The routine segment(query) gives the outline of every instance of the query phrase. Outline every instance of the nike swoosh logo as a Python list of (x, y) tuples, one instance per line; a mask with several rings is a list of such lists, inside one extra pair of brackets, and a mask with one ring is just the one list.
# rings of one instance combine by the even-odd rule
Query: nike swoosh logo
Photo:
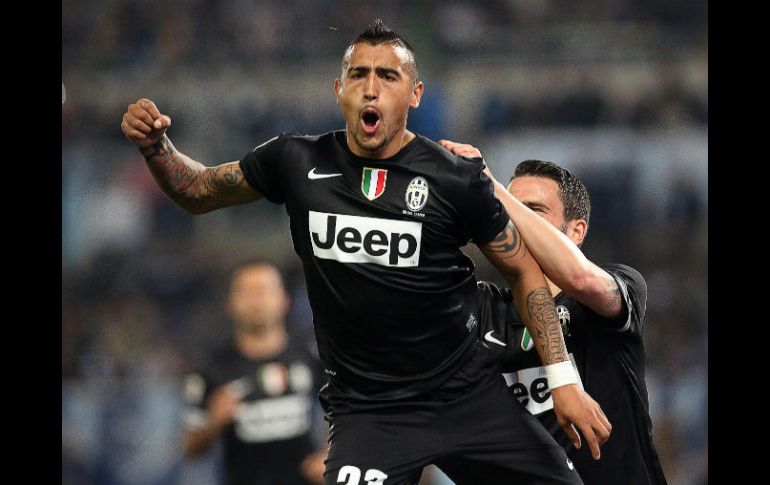
[(341, 173), (325, 174), (317, 174), (315, 173), (316, 167), (315, 167), (308, 172), (308, 179), (313, 180), (328, 178), (333, 177), (339, 176), (343, 175)]
[(506, 344), (492, 336), (493, 331), (489, 331), (484, 335), (484, 339), (490, 342), (497, 344), (501, 346), (507, 346)]

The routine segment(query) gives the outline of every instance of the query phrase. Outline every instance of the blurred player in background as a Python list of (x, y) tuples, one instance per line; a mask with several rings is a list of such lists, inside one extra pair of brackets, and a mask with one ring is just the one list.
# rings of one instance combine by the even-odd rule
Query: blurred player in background
[(476, 336), (480, 300), (472, 261), (459, 249), (472, 240), (509, 282), (518, 308), (552, 379), (554, 407), (560, 423), (576, 443), (581, 442), (575, 426), (583, 433), (595, 459), (612, 428), (597, 403), (577, 385), (577, 376), (568, 359), (555, 308), (544, 277), (494, 194), (482, 161), (454, 156), (436, 143), (406, 130), (408, 110), (419, 106), (424, 84), (419, 81), (415, 53), (405, 40), (377, 20), (350, 44), (343, 57), (341, 77), (334, 82), (334, 93), (346, 123), (346, 129), (317, 136), (280, 135), (255, 148), (241, 160), (209, 168), (176, 150), (166, 134), (172, 120), (147, 98), (130, 105), (121, 125), (125, 135), (140, 149), (153, 176), (167, 195), (185, 210), (196, 214), (264, 198), (287, 206), (294, 248), (303, 263), (319, 351), (329, 381), (320, 394), (330, 426), (330, 446), (324, 474), (325, 484), (384, 484), (417, 483), (423, 466), (443, 456), (461, 462), (471, 478), (465, 483), (581, 483), (563, 449), (522, 406), (501, 378), (487, 348)]
[(253, 261), (236, 267), (232, 276), (227, 310), (234, 324), (232, 340), (213, 354), (201, 371), (186, 378), (185, 393), (188, 405), (183, 442), (185, 455), (194, 458), (201, 456), (219, 439), (223, 440), (225, 480), (227, 485), (313, 485), (322, 483), (325, 449), (318, 450), (313, 441), (312, 407), (321, 381), (320, 365), (306, 342), (288, 337), (285, 320), (289, 307), (289, 300), (278, 269), (267, 262)]
[[(586, 484), (663, 485), (667, 484), (653, 441), (645, 374), (645, 353), (643, 334), (647, 295), (646, 281), (637, 270), (622, 264), (595, 264), (585, 257), (580, 248), (586, 237), (591, 207), (589, 194), (583, 183), (567, 170), (549, 161), (527, 160), (518, 165), (507, 189), (495, 180), (495, 194), (503, 203), (512, 220), (543, 270), (555, 300), (568, 351), (580, 374), (583, 386), (599, 403), (613, 424), (613, 437), (602, 447), (602, 461), (595, 461), (583, 450), (576, 450), (556, 422), (548, 382), (537, 354), (532, 351), (532, 339), (511, 301), (511, 291), (487, 282), (480, 282), (479, 286), (485, 296), (479, 334), (501, 359), (506, 377), (519, 398), (564, 447)], [(457, 155), (480, 157), (480, 153), (473, 146), (441, 140), (441, 144)]]

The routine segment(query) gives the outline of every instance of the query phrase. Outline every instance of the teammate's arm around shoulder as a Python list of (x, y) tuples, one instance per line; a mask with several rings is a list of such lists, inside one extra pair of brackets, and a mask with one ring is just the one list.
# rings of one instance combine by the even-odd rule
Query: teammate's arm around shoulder
[(509, 222), (505, 229), (492, 242), (479, 246), (481, 251), (501, 272), (511, 288), (514, 303), (532, 337), (539, 356), (545, 366), (554, 404), (554, 410), (559, 424), (577, 448), (581, 448), (581, 440), (575, 428), (580, 430), (588, 443), (594, 459), (600, 459), (600, 447), (609, 437), (612, 427), (599, 404), (575, 383), (577, 379), (566, 349), (553, 298), (547, 286), (544, 275), (524, 244), (513, 224)]
[(577, 245), (565, 234), (513, 196), (502, 184), (493, 179), (495, 187), (495, 195), (503, 204), (511, 218), (521, 230), (521, 235), (531, 249), (533, 256), (545, 274), (566, 294), (574, 298), (605, 318), (617, 318), (625, 312), (620, 289), (614, 277), (602, 268), (588, 259)]
[(238, 161), (227, 163), (212, 167), (207, 167), (176, 150), (165, 132), (171, 125), (170, 117), (161, 113), (152, 101), (143, 98), (129, 105), (120, 126), (126, 136), (142, 153), (149, 169), (161, 189), (178, 205), (189, 213), (200, 214), (231, 205), (242, 204), (259, 199), (263, 196), (246, 182)]
[[(601, 316), (611, 319), (619, 317), (625, 313), (621, 290), (614, 277), (606, 271), (586, 258), (578, 246), (569, 237), (512, 195), (507, 188), (495, 179), (489, 170), (485, 169), (486, 174), (494, 183), (494, 194), (502, 203), (544, 274), (566, 294), (574, 298)], [(479, 150), (471, 145), (441, 139), (440, 144), (456, 155), (469, 156), (480, 156)], [(582, 220), (584, 232), (586, 222)]]
[[(554, 301), (541, 268), (532, 256), (515, 226), (492, 193), (490, 182), (484, 174), (478, 173), (473, 178), (482, 186), (486, 185), (487, 190), (481, 190), (468, 196), (477, 197), (486, 201), (477, 205), (485, 211), (494, 211), (496, 205), (500, 216), (504, 218), (505, 227), (492, 239), (482, 236), (488, 231), (478, 231), (483, 239), (474, 238), (483, 254), (501, 273), (511, 287), (513, 301), (533, 340), (539, 356), (545, 367), (554, 402), (554, 410), (559, 424), (576, 446), (580, 448), (580, 438), (575, 428), (579, 428), (585, 437), (595, 460), (600, 458), (599, 448), (609, 437), (611, 426), (600, 406), (581, 388), (577, 385), (578, 379), (567, 352)], [(457, 155), (473, 158), (480, 157), (478, 150), (472, 147)], [(480, 217), (479, 213), (472, 217)]]

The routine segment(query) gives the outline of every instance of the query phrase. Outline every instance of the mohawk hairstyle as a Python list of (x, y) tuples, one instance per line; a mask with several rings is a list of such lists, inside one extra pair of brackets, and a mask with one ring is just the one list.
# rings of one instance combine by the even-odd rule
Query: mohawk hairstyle
[(347, 69), (353, 49), (357, 44), (364, 43), (373, 46), (384, 44), (391, 44), (402, 50), (405, 55), (406, 68), (410, 75), (413, 84), (418, 83), (418, 68), (416, 56), (413, 48), (403, 37), (388, 27), (382, 20), (378, 18), (368, 25), (364, 31), (349, 44), (343, 56), (341, 68), (343, 72)]

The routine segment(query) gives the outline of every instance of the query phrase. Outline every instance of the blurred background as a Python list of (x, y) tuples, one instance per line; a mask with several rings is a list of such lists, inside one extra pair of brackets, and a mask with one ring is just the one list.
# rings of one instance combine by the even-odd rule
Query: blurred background
[[(138, 153), (119, 131), (125, 106), (141, 97), (151, 98), (174, 122), (168, 133), (178, 149), (209, 166), (240, 159), (253, 147), (283, 131), (314, 134), (345, 127), (331, 91), (345, 46), (377, 16), (408, 39), (416, 50), (426, 91), (420, 108), (409, 115), (409, 129), (434, 139), (446, 138), (478, 145), (498, 180), (507, 180), (518, 162), (528, 158), (548, 159), (567, 167), (586, 183), (594, 205), (584, 253), (595, 262), (621, 262), (637, 268), (646, 278), (649, 291), (646, 326), (647, 380), (657, 448), (670, 485), (707, 483), (708, 199), (708, 83), (707, 2), (692, 0), (492, 0), (486, 2), (391, 0), (372, 2), (321, 0), (62, 0), (62, 80), (68, 95), (62, 110), (62, 484), (216, 484), (218, 465), (216, 454), (198, 463), (183, 459), (180, 442), (182, 418), (182, 376), (200, 364), (207, 350), (226, 339), (231, 326), (223, 312), (227, 270), (236, 262), (255, 256), (268, 257), (283, 270), (294, 299), (290, 321), (295, 337), (312, 339), (312, 324), (299, 260), (293, 252), (285, 209), (265, 201), (194, 217), (175, 207), (157, 188)], [(477, 264), (479, 277), (503, 283), (474, 246), (466, 249)], [(426, 473), (424, 484), (444, 483)]]

